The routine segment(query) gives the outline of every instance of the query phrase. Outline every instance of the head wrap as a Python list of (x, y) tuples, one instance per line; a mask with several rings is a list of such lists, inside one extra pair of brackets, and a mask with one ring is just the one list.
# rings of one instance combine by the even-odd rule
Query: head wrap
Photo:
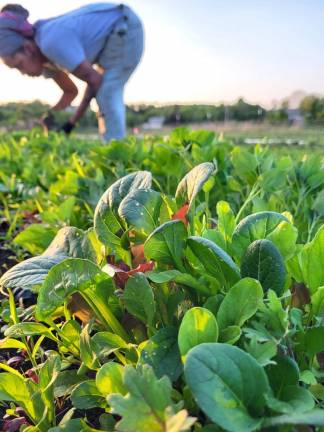
[(32, 38), (34, 34), (34, 27), (27, 20), (29, 15), (28, 11), (19, 5), (9, 5), (4, 8), (0, 14), (0, 57), (4, 57), (12, 55), (22, 46), (26, 38)]

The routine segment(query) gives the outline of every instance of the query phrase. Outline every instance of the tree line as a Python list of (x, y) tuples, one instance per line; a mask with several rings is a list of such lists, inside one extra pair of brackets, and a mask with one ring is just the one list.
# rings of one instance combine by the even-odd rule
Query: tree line
[[(162, 117), (165, 125), (170, 125), (194, 123), (234, 121), (240, 122), (247, 121), (257, 122), (268, 121), (274, 124), (283, 124), (289, 121), (287, 104), (283, 103), (279, 109), (267, 110), (260, 105), (249, 104), (241, 98), (237, 102), (232, 104), (208, 105), (203, 104), (183, 105), (178, 104), (161, 106), (147, 105), (127, 106), (127, 123), (129, 127), (134, 127), (139, 126), (146, 122), (153, 117)], [(27, 103), (9, 103), (0, 105), (0, 126), (8, 128), (21, 128), (36, 125), (41, 117), (50, 107), (39, 101)], [(302, 101), (299, 108), (300, 112), (303, 116), (306, 124), (324, 124), (324, 98), (320, 98), (315, 96), (307, 96)], [(87, 128), (96, 127), (97, 122), (96, 115), (93, 111), (89, 110), (80, 122), (80, 127)], [(64, 123), (71, 115), (70, 111), (54, 113), (58, 124)]]

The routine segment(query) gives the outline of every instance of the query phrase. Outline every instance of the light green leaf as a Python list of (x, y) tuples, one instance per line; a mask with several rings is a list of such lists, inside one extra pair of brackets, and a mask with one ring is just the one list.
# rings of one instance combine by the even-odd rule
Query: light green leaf
[(100, 368), (100, 364), (93, 346), (92, 341), (90, 337), (89, 330), (89, 324), (87, 324), (82, 330), (80, 337), (80, 357), (82, 361), (85, 365), (88, 368), (92, 370), (96, 370)]
[(207, 309), (199, 307), (194, 307), (187, 311), (183, 318), (179, 329), (178, 340), (179, 347), (183, 362), (185, 362), (186, 355), (190, 349), (204, 342), (217, 342), (218, 338), (218, 327), (216, 319), (212, 313)]
[(298, 236), (298, 232), (296, 228), (289, 222), (284, 221), (279, 223), (275, 229), (267, 236), (267, 239), (273, 242), (273, 243), (278, 249), (283, 258), (286, 260), (294, 256), (295, 251), (296, 247), (296, 241)]
[(324, 318), (324, 286), (320, 286), (317, 290), (311, 297), (312, 312), (314, 316), (321, 317), (319, 318)]
[(124, 395), (128, 392), (127, 391), (123, 383), (124, 373), (124, 368), (120, 364), (112, 362), (108, 362), (101, 367), (97, 373), (96, 378), (96, 385), (101, 394), (105, 397), (113, 393), (118, 393)]
[(19, 338), (23, 336), (31, 336), (44, 335), (50, 339), (55, 341), (57, 340), (53, 335), (48, 327), (40, 323), (32, 322), (22, 322), (11, 326), (7, 328), (5, 332), (5, 336)]
[(235, 227), (235, 218), (232, 210), (228, 202), (224, 201), (219, 201), (216, 208), (218, 217), (218, 230), (222, 235), (226, 243), (231, 242), (232, 237)]
[(195, 167), (182, 179), (178, 185), (175, 196), (176, 196), (177, 202), (181, 205), (188, 202), (190, 208), (195, 198), (213, 172), (215, 168), (213, 163), (205, 162)]
[(304, 281), (310, 290), (313, 295), (316, 292), (317, 288), (324, 285), (324, 268), (323, 264), (324, 260), (324, 225), (322, 225), (317, 232), (313, 240), (309, 243), (305, 245), (299, 257), (303, 275)]
[(51, 228), (46, 227), (40, 224), (30, 224), (26, 229), (22, 231), (14, 238), (13, 243), (19, 245), (34, 255), (43, 253), (44, 251), (49, 245), (55, 236), (55, 231)]
[(274, 360), (270, 360), (277, 355), (277, 344), (273, 341), (269, 341), (261, 343), (257, 341), (256, 336), (250, 340), (250, 342), (245, 344), (245, 351), (254, 357), (258, 362), (263, 367), (274, 363)]
[(225, 343), (232, 345), (234, 345), (240, 338), (242, 334), (242, 330), (239, 326), (233, 325), (234, 326), (229, 326), (225, 328), (220, 331), (219, 340), (220, 342)]
[(26, 345), (22, 342), (18, 340), (9, 338), (10, 337), (7, 337), (1, 340), (0, 341), (0, 349), (13, 349), (11, 348), (17, 349), (21, 349), (26, 350)]
[(40, 413), (44, 411), (44, 405), (42, 401), (39, 396), (37, 397), (34, 395), (35, 389), (32, 384), (28, 385), (27, 381), (20, 377), (11, 373), (0, 373), (0, 400), (5, 401), (11, 401), (22, 407), (30, 417), (32, 419), (37, 422), (41, 418)]
[(121, 421), (116, 425), (116, 430), (123, 432), (166, 432), (166, 421), (170, 418), (170, 414), (174, 415), (178, 411), (177, 407), (173, 404), (171, 397), (172, 388), (169, 379), (165, 376), (158, 380), (155, 376), (151, 367), (146, 365), (135, 370), (132, 366), (125, 366), (124, 384), (128, 392), (127, 396), (123, 396), (115, 394), (110, 395), (107, 399), (113, 413), (122, 417)]

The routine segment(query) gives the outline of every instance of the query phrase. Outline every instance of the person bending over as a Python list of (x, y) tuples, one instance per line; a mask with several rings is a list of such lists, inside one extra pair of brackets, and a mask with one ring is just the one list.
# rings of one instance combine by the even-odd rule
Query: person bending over
[(98, 121), (99, 131), (105, 140), (122, 139), (125, 135), (125, 106), (123, 100), (124, 87), (140, 61), (143, 51), (143, 26), (137, 15), (127, 5), (107, 3), (94, 3), (56, 17), (39, 20), (33, 25), (28, 22), (29, 12), (20, 4), (8, 4), (1, 9), (0, 18), (0, 57), (8, 67), (17, 69), (23, 74), (34, 77), (41, 76), (53, 79), (63, 91), (61, 98), (52, 110), (56, 111), (66, 109), (77, 95), (77, 88), (69, 76), (71, 74), (87, 83), (82, 100), (76, 111), (62, 128), (66, 133), (70, 133), (87, 109), (91, 101), (95, 96), (99, 109)]

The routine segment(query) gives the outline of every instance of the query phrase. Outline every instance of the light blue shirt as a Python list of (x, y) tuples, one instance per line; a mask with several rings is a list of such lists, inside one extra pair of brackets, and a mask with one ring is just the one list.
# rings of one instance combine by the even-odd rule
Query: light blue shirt
[(36, 30), (35, 41), (43, 54), (53, 63), (61, 68), (73, 72), (84, 60), (95, 63), (114, 25), (122, 16), (122, 10), (117, 4), (107, 3), (97, 3), (88, 5), (60, 16), (44, 20), (36, 21), (35, 26)]

